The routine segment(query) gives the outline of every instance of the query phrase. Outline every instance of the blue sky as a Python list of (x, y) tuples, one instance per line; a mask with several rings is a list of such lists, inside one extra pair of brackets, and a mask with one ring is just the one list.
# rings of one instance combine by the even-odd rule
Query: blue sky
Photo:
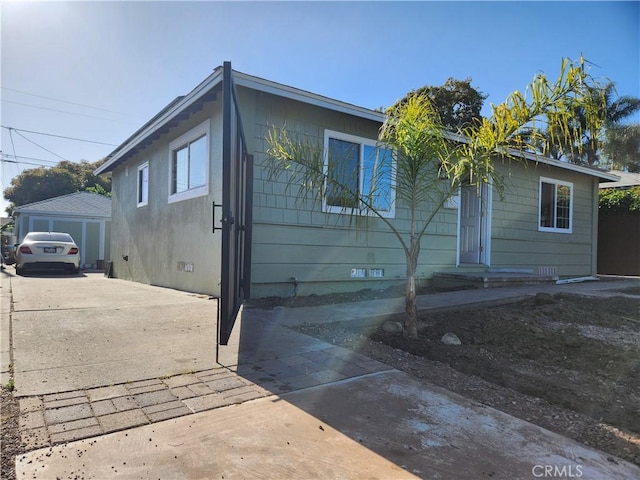
[[(31, 131), (118, 145), (176, 96), (187, 93), (226, 59), (237, 70), (369, 108), (388, 106), (411, 90), (426, 85), (441, 85), (448, 77), (473, 79), (472, 85), (489, 96), (485, 104), (501, 102), (511, 91), (524, 89), (538, 71), (555, 77), (563, 57), (577, 59), (582, 53), (593, 65), (590, 74), (614, 80), (620, 95), (640, 96), (640, 2), (98, 2), (1, 2), (1, 124), (19, 131), (2, 130), (1, 147), (3, 160), (0, 189), (4, 190), (22, 169), (58, 163), (59, 159), (96, 161), (110, 153), (116, 147), (23, 132)], [(7, 202), (1, 199), (0, 209), (4, 213)]]

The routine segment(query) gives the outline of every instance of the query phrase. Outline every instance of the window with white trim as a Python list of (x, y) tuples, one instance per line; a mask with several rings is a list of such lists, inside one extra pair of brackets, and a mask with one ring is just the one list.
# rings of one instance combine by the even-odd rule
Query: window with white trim
[(323, 201), (323, 207), (325, 212), (340, 213), (350, 210), (357, 210), (365, 214), (371, 214), (371, 207), (386, 217), (393, 217), (395, 213), (395, 193), (394, 166), (391, 152), (375, 140), (355, 136), (333, 131), (325, 130), (324, 147), (326, 153), (324, 169), (328, 179), (325, 185), (325, 193)]
[(572, 233), (573, 187), (572, 183), (541, 177), (539, 188), (539, 231), (555, 232), (562, 233)]
[(148, 161), (138, 167), (137, 176), (137, 206), (139, 207), (144, 206), (148, 204), (149, 184), (149, 166)]
[(169, 202), (184, 200), (208, 194), (209, 150), (209, 119), (170, 143)]

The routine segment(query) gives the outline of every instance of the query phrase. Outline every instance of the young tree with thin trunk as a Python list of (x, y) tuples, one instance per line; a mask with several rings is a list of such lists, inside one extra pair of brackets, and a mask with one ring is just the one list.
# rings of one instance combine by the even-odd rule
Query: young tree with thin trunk
[[(406, 265), (405, 319), (404, 334), (417, 339), (416, 275), (423, 239), (428, 227), (445, 204), (465, 184), (480, 185), (491, 183), (502, 196), (505, 181), (495, 170), (495, 158), (523, 161), (522, 152), (533, 153), (540, 142), (550, 140), (544, 127), (550, 117), (559, 126), (552, 141), (573, 133), (569, 128), (571, 110), (579, 104), (591, 109), (595, 103), (590, 93), (595, 82), (585, 72), (583, 62), (575, 63), (563, 60), (558, 80), (552, 83), (543, 75), (536, 76), (524, 95), (516, 91), (501, 104), (492, 106), (492, 115), (465, 127), (460, 135), (446, 129), (429, 98), (424, 95), (413, 95), (388, 110), (386, 118), (379, 132), (379, 148), (371, 152), (371, 176), (366, 179), (362, 188), (355, 188), (353, 179), (358, 177), (351, 162), (343, 161), (345, 153), (338, 148), (325, 150), (322, 143), (283, 128), (273, 128), (267, 139), (268, 146), (266, 166), (271, 180), (284, 176), (288, 187), (295, 188), (298, 199), (309, 198), (321, 203), (330, 197), (333, 205), (342, 205), (341, 214), (355, 220), (376, 218), (390, 230), (397, 239), (405, 255)], [(396, 206), (408, 210), (409, 230), (402, 229), (387, 214), (390, 207), (380, 200), (390, 187), (394, 185)], [(593, 115), (592, 122), (602, 121)]]

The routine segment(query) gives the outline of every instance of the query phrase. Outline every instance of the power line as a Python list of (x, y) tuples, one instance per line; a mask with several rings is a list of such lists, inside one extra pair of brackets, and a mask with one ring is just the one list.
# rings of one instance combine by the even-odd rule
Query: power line
[(1, 101), (4, 103), (10, 103), (18, 105), (47, 110), (70, 115), (73, 115), (90, 118), (102, 120), (106, 120), (115, 122), (119, 122), (122, 120), (117, 120), (104, 117), (100, 117), (78, 113), (75, 113), (67, 111), (52, 108), (33, 105), (25, 103), (8, 100), (2, 99)]
[(16, 156), (15, 144), (14, 143), (12, 135), (12, 131), (13, 130), (9, 129), (9, 134), (13, 150), (14, 156)]
[(53, 137), (84, 142), (89, 143), (110, 146), (116, 147), (119, 145), (102, 142), (83, 139), (53, 134), (41, 132), (33, 131), (22, 129), (17, 129), (12, 127), (8, 127), (0, 124), (0, 127), (10, 130), (13, 130), (17, 132), (22, 132)]
[(83, 104), (59, 99), (42, 95), (27, 92), (15, 89), (4, 87), (0, 87), (4, 90), (10, 91), (22, 94), (54, 101), (87, 108), (113, 113), (120, 114), (124, 115), (124, 113), (115, 111), (93, 106)]
[(6, 163), (18, 165), (22, 164), (27, 165), (31, 165), (41, 167), (52, 167), (55, 165), (46, 165), (44, 164), (25, 161), (12, 160), (8, 159), (4, 159), (0, 158), (0, 162), (2, 163)]
[[(39, 162), (44, 166), (48, 163), (54, 166), (58, 163), (57, 161), (38, 158), (25, 156), (18, 156), (0, 152), (0, 155), (4, 157), (4, 160), (8, 163), (26, 163), (19, 160), (20, 159), (31, 160)], [(12, 158), (16, 160), (7, 160)]]
[[(16, 130), (13, 130), (14, 131), (20, 136), (24, 139), (36, 146), (54, 155), (63, 160), (67, 160), (67, 159), (48, 149), (29, 139)], [(10, 129), (10, 134), (12, 130)]]
[[(9, 134), (13, 150), (14, 156), (16, 156), (15, 144), (14, 143), (11, 130), (9, 130)], [(19, 165), (16, 165), (16, 168), (19, 173), (20, 170)]]

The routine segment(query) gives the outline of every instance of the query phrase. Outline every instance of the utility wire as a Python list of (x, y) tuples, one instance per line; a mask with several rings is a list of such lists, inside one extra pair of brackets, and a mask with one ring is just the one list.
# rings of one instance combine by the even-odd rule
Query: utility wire
[(31, 96), (45, 99), (68, 104), (102, 111), (124, 115), (124, 113), (106, 109), (74, 102), (62, 100), (51, 97), (31, 93), (15, 89), (8, 88), (6, 87), (2, 87), (3, 90), (9, 91)]
[[(6, 153), (1, 153), (0, 151), (0, 155), (3, 156), (5, 161), (21, 163), (20, 159), (30, 160), (40, 162), (44, 165), (48, 163), (55, 165), (59, 162), (56, 161), (32, 157), (22, 156), (17, 156)], [(15, 160), (8, 160), (13, 159)]]
[(102, 120), (106, 120), (115, 122), (119, 122), (122, 120), (117, 120), (104, 117), (100, 117), (78, 113), (75, 113), (67, 111), (52, 108), (39, 106), (25, 103), (8, 100), (2, 99), (1, 101), (4, 103), (10, 103), (18, 105), (47, 110), (70, 115), (73, 115), (90, 118)]
[(13, 150), (14, 156), (15, 157), (17, 157), (16, 153), (15, 146), (12, 135), (12, 131), (13, 130), (9, 129), (9, 134)]
[(21, 161), (6, 159), (0, 159), (1, 164), (2, 163), (8, 163), (18, 165), (22, 164), (27, 165), (31, 165), (41, 167), (52, 167), (55, 165), (46, 165), (41, 163), (37, 163), (25, 161)]
[[(48, 149), (29, 139), (16, 130), (14, 130), (16, 133), (24, 139), (36, 146), (50, 153), (63, 160), (67, 160), (67, 159)], [(10, 132), (12, 131), (11, 129)]]
[(10, 130), (13, 130), (17, 132), (22, 132), (53, 137), (84, 142), (102, 145), (111, 146), (117, 147), (119, 145), (113, 144), (83, 139), (71, 137), (52, 134), (48, 133), (33, 131), (22, 129), (17, 129), (12, 127), (8, 127), (0, 124), (0, 127)]

